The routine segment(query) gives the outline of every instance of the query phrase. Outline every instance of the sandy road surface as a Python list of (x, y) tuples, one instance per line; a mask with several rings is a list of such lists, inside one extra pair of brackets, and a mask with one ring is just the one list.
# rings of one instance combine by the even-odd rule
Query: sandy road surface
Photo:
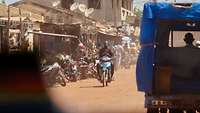
[(115, 73), (116, 77), (116, 80), (109, 85), (109, 87), (101, 87), (102, 85), (95, 79), (91, 79), (79, 81), (75, 83), (68, 83), (66, 87), (56, 87), (48, 89), (48, 91), (52, 99), (64, 112), (69, 113), (145, 113), (146, 111), (144, 108), (144, 94), (142, 93), (137, 92), (136, 88), (135, 71), (135, 66), (134, 66), (129, 70), (125, 70), (121, 69)]

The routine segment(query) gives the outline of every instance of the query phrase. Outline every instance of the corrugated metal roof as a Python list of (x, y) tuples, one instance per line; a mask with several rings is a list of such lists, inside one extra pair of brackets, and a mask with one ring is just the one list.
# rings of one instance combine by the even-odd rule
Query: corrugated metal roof
[(25, 1), (29, 1), (40, 4), (40, 5), (49, 6), (47, 7), (52, 7), (52, 3), (58, 0), (22, 0)]
[(12, 4), (13, 6), (26, 2), (30, 2), (39, 4), (45, 6), (52, 7), (52, 3), (57, 0), (21, 0)]
[[(39, 15), (23, 9), (21, 9), (21, 14), (22, 18), (30, 17), (32, 20), (33, 21), (43, 21), (42, 15)], [(11, 18), (15, 20), (19, 20), (19, 16), (20, 16), (19, 12), (19, 8), (14, 7), (10, 7), (10, 14)], [(8, 16), (8, 6), (1, 4), (0, 5), (0, 18), (5, 18), (5, 20)]]

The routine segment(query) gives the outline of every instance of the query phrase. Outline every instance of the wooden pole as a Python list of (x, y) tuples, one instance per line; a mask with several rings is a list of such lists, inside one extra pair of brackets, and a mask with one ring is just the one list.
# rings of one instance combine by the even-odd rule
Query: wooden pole
[(9, 38), (9, 34), (10, 24), (10, 6), (8, 6), (8, 21), (7, 25), (8, 31), (7, 35)]
[(114, 16), (113, 15), (114, 19), (114, 26), (117, 27), (117, 13), (118, 5), (116, 1), (117, 0), (113, 0), (113, 4)]
[(20, 20), (20, 34), (19, 45), (21, 48), (23, 35), (24, 34), (23, 31), (23, 26), (22, 19), (22, 15), (21, 8), (19, 8), (19, 12)]
[(4, 42), (3, 46), (4, 44), (3, 51), (4, 53), (8, 53), (9, 51), (9, 40), (8, 42), (9, 37), (10, 23), (10, 7), (8, 4), (8, 16), (7, 29), (7, 36), (4, 37), (4, 39), (3, 44)]
[(172, 33), (174, 33), (172, 29), (171, 34), (171, 47), (174, 47), (174, 42), (173, 44), (174, 38), (174, 34)]

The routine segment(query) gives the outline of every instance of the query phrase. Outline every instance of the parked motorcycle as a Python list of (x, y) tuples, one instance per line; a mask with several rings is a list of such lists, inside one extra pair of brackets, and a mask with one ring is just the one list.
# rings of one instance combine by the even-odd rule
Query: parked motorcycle
[(96, 64), (93, 62), (92, 64), (91, 62), (88, 66), (88, 71), (87, 75), (91, 78), (96, 78), (97, 72), (96, 68)]
[(77, 63), (73, 61), (72, 62), (71, 61), (65, 69), (66, 79), (70, 81), (75, 82), (80, 79), (78, 70)]
[(89, 67), (88, 62), (86, 62), (84, 58), (81, 58), (78, 64), (79, 64), (79, 68), (78, 69), (80, 73), (81, 79), (86, 79), (87, 77)]
[(100, 65), (99, 63), (100, 67), (100, 78), (101, 76), (100, 80), (103, 85), (104, 88), (106, 84), (107, 87), (108, 85), (108, 83), (111, 82), (111, 67), (112, 65), (111, 60), (113, 59), (107, 56), (102, 56), (104, 57), (100, 58)]
[(47, 85), (47, 86), (51, 86), (56, 83), (58, 83), (62, 86), (64, 86), (62, 87), (66, 86), (66, 82), (64, 78), (64, 73), (60, 65), (56, 62), (54, 64), (43, 67), (42, 70), (41, 69), (44, 79), (44, 80)]

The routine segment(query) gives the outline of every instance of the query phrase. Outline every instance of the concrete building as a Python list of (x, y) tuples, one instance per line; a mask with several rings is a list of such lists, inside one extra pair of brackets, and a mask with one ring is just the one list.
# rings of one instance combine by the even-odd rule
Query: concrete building
[[(40, 3), (36, 5), (38, 10), (38, 7), (42, 8), (38, 5), (52, 7), (60, 9), (60, 8), (69, 10), (72, 4), (74, 3), (85, 4), (87, 8), (94, 8), (94, 12), (88, 16), (96, 20), (101, 22), (105, 22), (117, 27), (118, 26), (120, 26), (127, 21), (127, 18), (133, 16), (133, 0), (34, 0), (21, 0), (21, 2), (16, 3), (13, 5), (19, 7), (19, 3), (20, 5), (20, 7), (23, 8), (28, 9), (33, 8), (32, 12), (33, 11), (38, 12), (33, 6), (34, 3)], [(31, 5), (31, 7), (27, 5), (22, 5), (22, 3), (28, 3), (28, 1), (29, 1), (33, 4), (29, 4)], [(77, 8), (77, 9), (73, 11), (81, 14), (82, 13), (83, 15), (83, 12), (79, 12), (81, 11)], [(49, 11), (47, 11), (45, 10), (43, 14), (47, 17)], [(69, 16), (64, 18), (68, 20), (68, 23), (70, 19), (67, 17), (71, 17)], [(57, 19), (61, 19), (61, 20), (58, 21), (62, 21), (62, 17), (62, 16)], [(56, 17), (60, 16), (58, 14), (54, 16)], [(40, 10), (39, 10), (40, 13), (42, 11)], [(72, 15), (74, 15), (73, 13)]]
[[(132, 5), (133, 7), (132, 0), (22, 0), (11, 5), (14, 5), (12, 6), (23, 8), (21, 9), (26, 9), (32, 12), (37, 13), (43, 16), (44, 16), (44, 21), (45, 23), (49, 23), (61, 25), (68, 24), (79, 24), (81, 28), (81, 34), (88, 34), (87, 37), (93, 37), (92, 35), (97, 35), (95, 36), (94, 37), (99, 37), (97, 36), (100, 32), (100, 34), (104, 34), (108, 35), (117, 36), (117, 37), (125, 35), (130, 35), (130, 33), (123, 32), (124, 29), (126, 31), (127, 26), (123, 27), (122, 23), (126, 21), (126, 17), (133, 15), (132, 10), (133, 10)], [(79, 7), (75, 8), (72, 12), (70, 9), (73, 3), (79, 3), (79, 6), (84, 3), (87, 9), (92, 8), (94, 9), (94, 12), (87, 17), (88, 16), (84, 16), (84, 13), (80, 11)], [(116, 29), (120, 26), (121, 30)]]
[[(87, 9), (92, 8), (94, 9), (94, 12), (88, 16), (90, 17), (101, 22), (104, 22), (116, 28), (120, 28), (118, 30), (119, 32), (123, 32), (124, 35), (131, 36), (134, 31), (134, 27), (130, 25), (135, 23), (135, 19), (133, 11), (134, 11), (133, 4), (133, 0), (61, 0), (61, 7), (65, 9), (70, 9), (70, 6), (74, 3), (85, 4)], [(77, 9), (73, 11), (77, 12), (81, 13), (79, 9), (77, 7)]]
[(81, 4), (85, 4), (87, 7), (88, 8), (93, 8), (95, 9), (93, 13), (90, 16), (95, 19), (100, 21), (104, 21), (116, 26), (121, 26), (125, 21), (126, 23), (127, 17), (132, 16), (133, 16), (133, 0), (61, 0), (61, 6), (68, 9), (72, 3), (76, 2)]
[[(31, 12), (27, 10), (22, 9), (15, 7), (9, 6), (9, 7), (4, 4), (0, 4), (0, 52), (2, 51), (6, 51), (9, 49), (9, 51), (15, 51), (19, 49), (19, 45), (22, 45), (22, 39), (27, 38), (25, 39), (28, 43), (28, 50), (32, 51), (33, 49), (33, 38), (31, 35), (31, 34), (26, 34), (26, 32), (27, 31), (29, 30), (30, 26), (34, 29), (39, 29), (39, 25), (34, 22), (44, 22), (43, 16), (36, 13)], [(32, 21), (27, 21), (30, 19)], [(22, 34), (26, 35), (27, 36), (22, 36), (24, 35)], [(10, 43), (11, 41), (12, 43), (11, 45)], [(31, 24), (34, 23), (36, 24)], [(8, 23), (9, 21), (9, 25)], [(9, 43), (9, 47), (8, 46)]]

